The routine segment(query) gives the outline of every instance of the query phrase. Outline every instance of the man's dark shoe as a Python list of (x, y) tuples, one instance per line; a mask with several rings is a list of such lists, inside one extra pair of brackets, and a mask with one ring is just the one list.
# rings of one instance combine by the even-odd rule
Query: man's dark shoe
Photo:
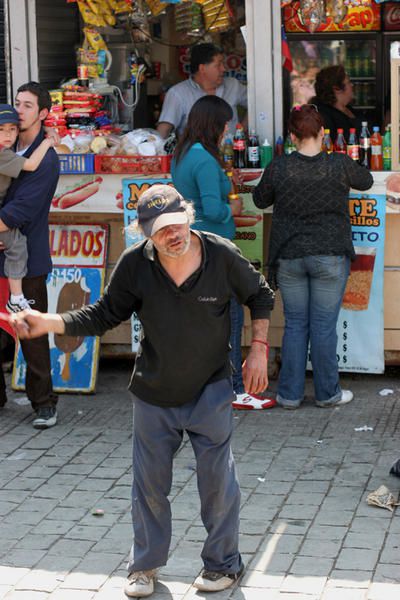
[(55, 407), (42, 407), (37, 409), (36, 417), (33, 422), (33, 427), (37, 429), (46, 429), (54, 426), (57, 422), (57, 412)]
[(208, 592), (217, 592), (230, 588), (241, 576), (245, 567), (242, 566), (239, 572), (234, 574), (227, 574), (220, 572), (214, 572), (204, 569), (196, 579), (193, 585), (196, 588), (201, 591)]

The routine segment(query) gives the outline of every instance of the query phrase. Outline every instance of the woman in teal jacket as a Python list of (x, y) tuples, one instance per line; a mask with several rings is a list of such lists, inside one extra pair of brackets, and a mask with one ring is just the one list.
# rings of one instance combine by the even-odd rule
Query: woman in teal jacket
[[(224, 100), (214, 95), (207, 95), (197, 100), (190, 111), (186, 128), (177, 146), (172, 164), (171, 172), (174, 185), (184, 198), (193, 203), (195, 210), (195, 222), (192, 226), (193, 229), (211, 232), (231, 240), (235, 238), (235, 225), (228, 195), (231, 190), (231, 184), (223, 169), (219, 148), (228, 124), (233, 115), (232, 107)], [(248, 407), (250, 402), (253, 408), (262, 408), (262, 401), (245, 393), (242, 376), (241, 333), (243, 325), (243, 309), (233, 297), (231, 303), (231, 359), (234, 368), (233, 377), (233, 386), (238, 408), (242, 401), (244, 407)]]
[(228, 199), (228, 195), (231, 190), (231, 184), (223, 169), (219, 153), (219, 146), (227, 124), (232, 117), (233, 113), (229, 104), (217, 96), (208, 95), (199, 99), (193, 106), (189, 115), (187, 126), (176, 149), (171, 171), (174, 185), (185, 198), (192, 201), (195, 209), (196, 217), (194, 229), (212, 232), (230, 240), (235, 237), (235, 226), (231, 209)]

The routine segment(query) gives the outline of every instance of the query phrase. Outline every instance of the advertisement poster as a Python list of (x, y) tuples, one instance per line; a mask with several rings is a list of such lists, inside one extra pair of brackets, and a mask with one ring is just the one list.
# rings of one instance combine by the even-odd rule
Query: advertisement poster
[[(157, 184), (170, 184), (172, 187), (172, 180), (161, 176), (159, 179), (155, 178), (147, 179), (124, 179), (122, 183), (123, 185), (123, 204), (124, 216), (125, 238), (125, 244), (127, 248), (141, 240), (142, 236), (137, 232), (132, 229), (130, 231), (129, 226), (134, 224), (137, 219), (137, 202), (140, 195), (152, 185)], [(134, 314), (131, 319), (132, 352), (136, 353), (140, 342), (140, 336), (141, 326), (136, 314)]]
[(385, 209), (386, 195), (382, 194), (362, 194), (351, 193), (349, 203), (353, 242), (356, 252), (356, 259), (351, 265), (351, 271), (347, 284), (337, 326), (338, 338), (338, 361), (340, 371), (372, 373), (384, 373), (384, 307), (383, 296), (385, 221)]
[[(122, 213), (123, 207), (123, 181), (126, 175), (116, 174), (77, 174), (75, 175), (61, 175), (59, 179), (56, 191), (51, 206), (51, 213), (57, 212), (64, 213), (90, 212), (99, 213)], [(156, 176), (158, 181), (165, 182), (165, 175)]]
[[(333, 15), (327, 15), (314, 32), (328, 32), (379, 31), (381, 23), (380, 6), (372, 0), (368, 5), (363, 4), (359, 6), (348, 6), (344, 16), (342, 20), (336, 23)], [(286, 32), (308, 32), (301, 9), (299, 0), (294, 0), (284, 7), (284, 23)]]
[[(65, 225), (51, 224), (50, 229), (50, 245), (53, 264), (53, 270), (48, 277), (47, 284), (49, 312), (61, 312), (79, 308), (84, 305), (95, 302), (102, 294), (104, 287), (108, 230), (108, 226), (93, 224)], [(49, 334), (51, 362), (51, 371), (54, 390), (58, 392), (73, 392), (90, 393), (95, 391), (98, 365), (100, 337), (74, 337)], [(21, 349), (17, 345), (12, 378), (12, 388), (19, 390), (24, 389), (25, 384), (26, 366)]]
[(258, 183), (263, 172), (259, 170), (257, 171), (249, 171), (244, 174), (245, 180), (242, 186), (238, 186), (238, 190), (241, 200), (241, 212), (239, 216), (234, 217), (236, 232), (234, 242), (240, 249), (243, 255), (258, 268), (263, 267), (263, 210), (258, 209), (254, 204), (251, 191), (254, 186)]

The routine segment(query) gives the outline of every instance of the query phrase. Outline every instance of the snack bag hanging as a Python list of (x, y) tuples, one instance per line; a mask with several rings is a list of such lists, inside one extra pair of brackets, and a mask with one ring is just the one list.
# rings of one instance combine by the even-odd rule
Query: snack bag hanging
[(213, 32), (222, 31), (228, 29), (231, 24), (233, 15), (228, 0), (203, 0), (199, 3), (202, 5), (204, 22), (206, 30)]
[(310, 33), (314, 33), (320, 26), (325, 20), (325, 11), (324, 0), (300, 0), (300, 14), (304, 25)]
[(100, 33), (96, 30), (91, 28), (85, 27), (83, 30), (85, 38), (85, 43), (83, 44), (93, 50), (96, 54), (99, 50), (107, 50), (107, 46), (103, 38)]
[(332, 17), (333, 21), (337, 24), (341, 22), (345, 18), (347, 14), (348, 8), (346, 5), (345, 0), (326, 0), (326, 12)]
[(102, 15), (95, 14), (89, 7), (86, 1), (82, 0), (78, 0), (78, 7), (81, 14), (83, 20), (85, 24), (94, 26), (99, 27), (103, 27), (107, 24)]
[(116, 24), (116, 19), (112, 9), (107, 0), (86, 0), (88, 6), (93, 13), (97, 15), (101, 16), (108, 25), (113, 26)]

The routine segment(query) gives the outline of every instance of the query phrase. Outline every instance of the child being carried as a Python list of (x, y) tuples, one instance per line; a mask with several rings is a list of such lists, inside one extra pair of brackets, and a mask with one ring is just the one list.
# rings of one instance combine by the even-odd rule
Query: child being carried
[[(17, 178), (22, 170), (27, 171), (35, 171), (43, 159), (49, 148), (54, 145), (54, 140), (47, 138), (42, 142), (29, 158), (17, 155), (12, 149), (18, 137), (19, 129), (19, 117), (17, 111), (11, 106), (7, 104), (0, 104), (0, 206), (1, 206), (11, 183), (11, 178)], [(5, 307), (9, 313), (30, 309), (30, 301), (24, 297), (22, 289), (22, 279), (26, 275), (28, 257), (26, 237), (17, 229), (11, 229), (0, 233), (0, 240), (5, 246), (4, 252), (5, 256), (4, 271), (9, 281), (10, 293), (10, 298)]]

